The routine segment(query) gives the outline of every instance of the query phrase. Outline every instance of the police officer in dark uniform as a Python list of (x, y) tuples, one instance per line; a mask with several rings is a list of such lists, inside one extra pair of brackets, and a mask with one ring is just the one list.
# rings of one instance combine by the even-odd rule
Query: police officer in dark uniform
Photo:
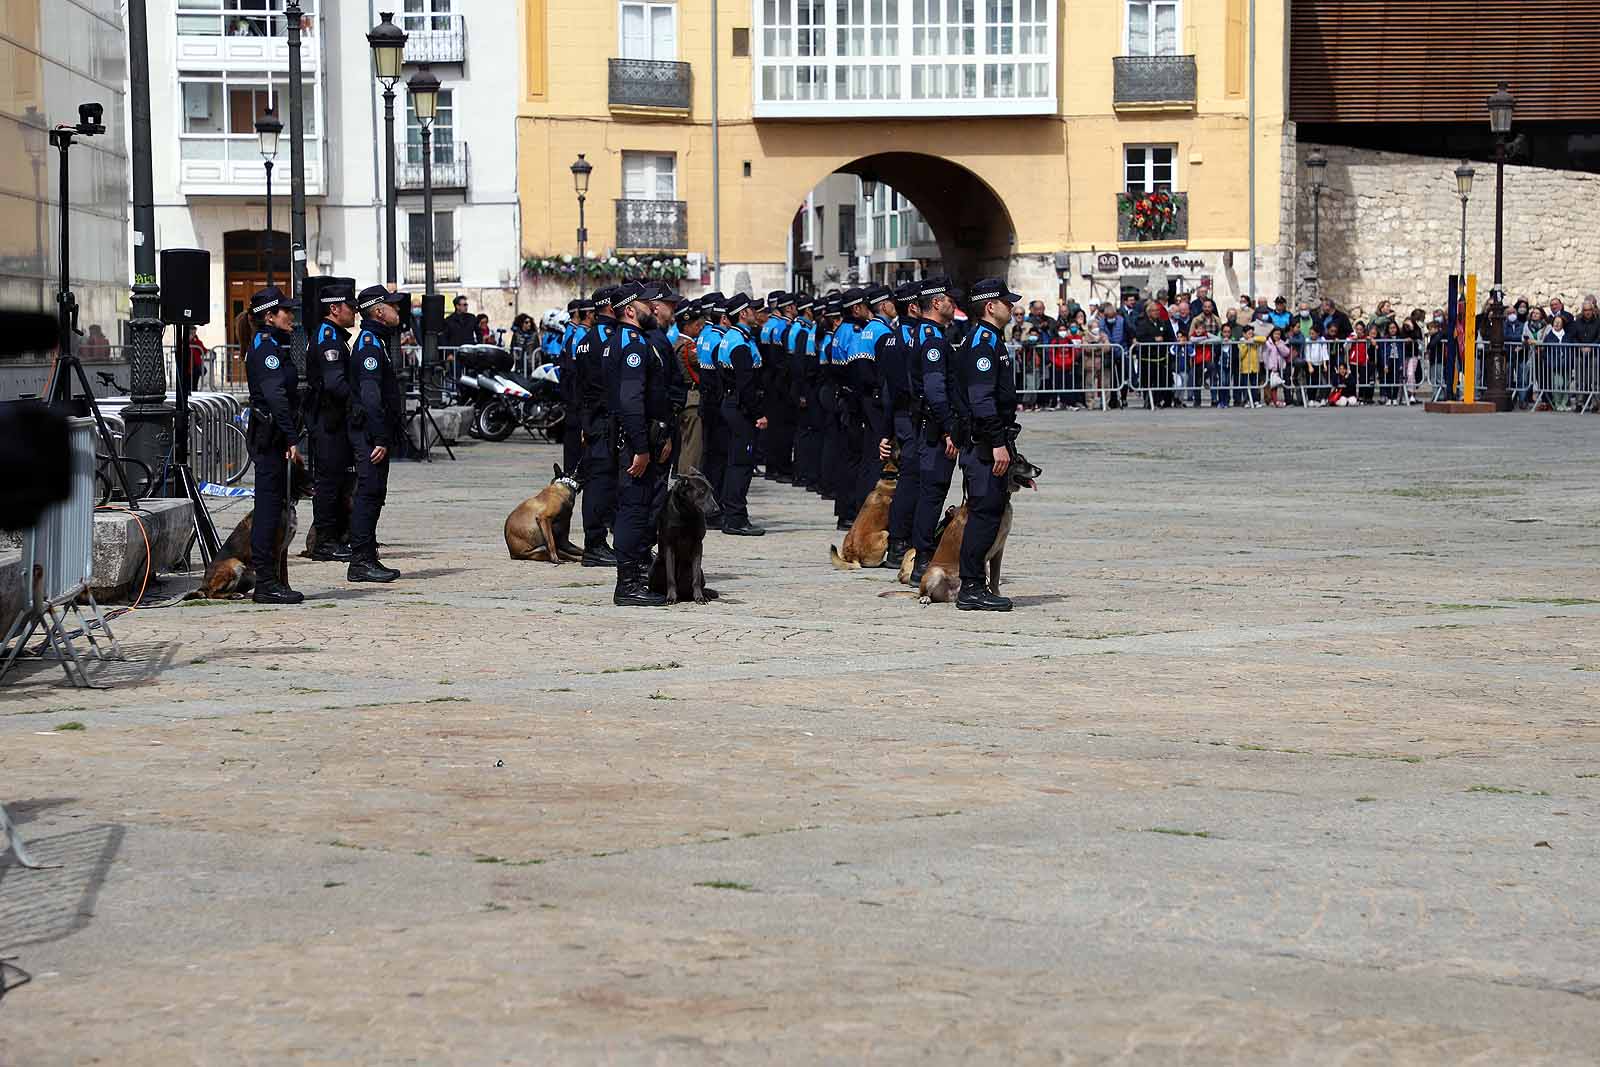
[(666, 596), (649, 591), (648, 574), (651, 561), (651, 510), (657, 481), (663, 481), (671, 453), (671, 401), (669, 396), (668, 365), (673, 357), (669, 346), (659, 350), (646, 339), (646, 328), (653, 325), (646, 289), (628, 283), (614, 290), (613, 305), (617, 325), (604, 366), (618, 478), (615, 542), (618, 575), (613, 600), (617, 606), (665, 606)]
[(789, 363), (795, 413), (794, 484), (809, 492), (817, 489), (820, 449), (820, 442), (816, 388), (816, 359), (814, 349), (817, 297), (801, 295), (796, 302), (797, 314), (784, 339), (784, 347)]
[(912, 584), (919, 583), (937, 548), (935, 536), (952, 480), (957, 457), (955, 416), (949, 399), (949, 384), (955, 349), (950, 333), (958, 296), (946, 277), (927, 278), (918, 294), (924, 321), (919, 336), (915, 386), (920, 392), (917, 424), (920, 448), (918, 478), (919, 486), (912, 526), (912, 542), (916, 553)]
[(917, 392), (919, 333), (923, 327), (920, 315), (919, 285), (911, 281), (897, 289), (895, 295), (898, 314), (896, 325), (897, 344), (880, 358), (879, 367), (882, 384), (883, 423), (889, 434), (880, 441), (880, 455), (886, 460), (897, 444), (899, 449), (897, 484), (889, 515), (889, 545), (882, 567), (895, 569), (910, 548), (912, 527), (919, 495), (921, 458), (920, 443), (915, 424), (920, 398)]
[[(658, 469), (653, 467), (654, 478), (647, 535), (648, 545), (653, 546), (655, 541), (656, 520), (666, 500), (667, 478), (671, 457), (676, 456), (680, 445), (679, 423), (686, 405), (690, 383), (686, 372), (678, 358), (672, 338), (678, 335), (675, 319), (680, 297), (662, 282), (641, 285), (641, 300), (637, 323), (651, 352), (665, 391), (667, 414), (667, 462)], [(619, 475), (619, 508), (622, 483)]]
[(351, 403), (348, 422), (348, 437), (357, 468), (357, 484), (351, 521), (351, 559), (346, 578), (352, 582), (393, 582), (400, 572), (383, 565), (378, 559), (377, 523), (386, 498), (391, 451), (402, 438), (404, 403), (398, 376), (389, 356), (389, 340), (401, 326), (398, 308), (406, 302), (407, 296), (377, 285), (361, 290), (356, 304), (363, 317), (350, 360)]
[(739, 293), (728, 299), (725, 310), (730, 323), (717, 354), (723, 383), (722, 417), (728, 431), (728, 456), (721, 501), (724, 533), (737, 536), (762, 536), (765, 530), (750, 523), (747, 507), (747, 495), (755, 464), (755, 435), (769, 425), (762, 404), (762, 357), (754, 336), (758, 327), (756, 306), (746, 294)]
[(297, 301), (287, 298), (276, 286), (270, 286), (252, 295), (250, 311), (255, 330), (245, 365), (250, 403), (249, 440), (255, 471), (255, 502), (251, 542), (252, 560), (256, 578), (253, 596), (255, 604), (299, 604), (304, 595), (291, 589), (281, 571), (277, 542), (288, 492), (288, 464), (300, 460), (296, 442), (301, 431), (295, 418), (298, 377), (290, 352)]
[(765, 405), (769, 426), (766, 436), (766, 479), (781, 483), (790, 483), (794, 481), (795, 407), (791, 374), (792, 363), (785, 343), (797, 313), (795, 296), (783, 290), (775, 290), (768, 294), (767, 305), (770, 317), (762, 328)]
[(562, 441), (563, 449), (563, 471), (582, 482), (581, 467), (583, 452), (579, 415), (578, 378), (574, 363), (574, 354), (577, 344), (591, 331), (594, 308), (593, 299), (580, 297), (570, 303), (569, 322), (564, 332), (558, 362), (559, 389), (565, 413)]
[(615, 521), (616, 501), (616, 465), (609, 434), (610, 416), (606, 393), (604, 365), (618, 330), (612, 304), (615, 290), (607, 286), (594, 294), (596, 320), (590, 331), (574, 348), (575, 387), (578, 399), (577, 414), (583, 445), (583, 472), (582, 516), (584, 535), (582, 565), (590, 567), (616, 566), (616, 557), (606, 538)]
[(1010, 323), (1012, 307), (1020, 299), (1001, 279), (989, 278), (976, 283), (971, 293), (971, 311), (975, 322), (957, 359), (953, 402), (964, 438), (961, 442), (961, 462), (967, 481), (968, 518), (960, 551), (960, 585), (956, 603), (960, 610), (1010, 611), (1012, 601), (988, 590), (985, 559), (997, 535), (1007, 504), (1006, 478), (1016, 435), (1017, 397), (1012, 363), (1001, 332)]
[(316, 547), (309, 557), (314, 560), (348, 562), (351, 557), (348, 528), (341, 501), (353, 459), (346, 425), (350, 395), (348, 372), (350, 330), (356, 320), (354, 280), (340, 278), (322, 287), (319, 298), (323, 318), (315, 329), (307, 365), (308, 394), (306, 411), (312, 452), (314, 484), (313, 513)]
[[(715, 291), (700, 297), (700, 306), (704, 316), (701, 331), (696, 340), (696, 357), (700, 378), (700, 411), (702, 426), (703, 454), (702, 470), (713, 488), (714, 495), (720, 496), (727, 466), (727, 434), (721, 411), (723, 395), (722, 378), (716, 357), (727, 331), (724, 315), (725, 296)], [(707, 516), (708, 526), (721, 526), (721, 510)]]

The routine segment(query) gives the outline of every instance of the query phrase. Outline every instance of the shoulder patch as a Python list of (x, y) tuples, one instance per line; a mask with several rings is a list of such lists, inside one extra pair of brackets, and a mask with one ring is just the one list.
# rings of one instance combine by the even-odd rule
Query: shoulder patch
[(941, 352), (936, 348), (928, 348), (926, 355), (927, 362), (938, 362), (941, 358)]
[(378, 367), (378, 361), (376, 356), (368, 355), (363, 361), (363, 368), (368, 371), (375, 371)]
[(325, 353), (325, 360), (329, 362), (338, 362), (340, 358), (339, 354), (335, 351), (329, 351)]
[(981, 372), (986, 372), (990, 370), (992, 366), (990, 359), (985, 356), (978, 359), (976, 363), (976, 368)]
[(637, 353), (628, 354), (626, 361), (628, 366), (632, 368), (638, 368), (642, 362), (640, 355)]
[(264, 364), (267, 369), (271, 370), (275, 370), (279, 368), (281, 364), (279, 357), (275, 354), (270, 354), (265, 357)]

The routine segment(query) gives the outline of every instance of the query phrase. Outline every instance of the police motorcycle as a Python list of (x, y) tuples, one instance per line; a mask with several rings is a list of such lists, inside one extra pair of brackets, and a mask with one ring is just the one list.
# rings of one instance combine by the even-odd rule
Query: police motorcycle
[(536, 367), (526, 378), (531, 396), (523, 400), (518, 410), (520, 423), (530, 436), (541, 437), (548, 441), (561, 441), (566, 415), (565, 405), (560, 390), (560, 369), (558, 364), (551, 362)]
[(490, 441), (503, 441), (513, 433), (521, 422), (519, 411), (521, 403), (533, 395), (527, 381), (512, 373), (514, 358), (511, 353), (495, 345), (462, 345), (456, 350), (458, 402), (475, 408), (469, 431), (473, 436)]

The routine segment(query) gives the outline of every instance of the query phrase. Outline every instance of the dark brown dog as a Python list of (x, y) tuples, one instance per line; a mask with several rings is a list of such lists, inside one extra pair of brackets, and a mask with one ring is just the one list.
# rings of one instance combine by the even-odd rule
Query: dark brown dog
[[(959, 587), (960, 553), (964, 532), (968, 519), (968, 505), (964, 501), (948, 519), (933, 558), (923, 575), (919, 588), (919, 602), (923, 604), (952, 602)], [(1020, 488), (1036, 489), (1036, 478), (1042, 471), (1018, 454), (1013, 460), (1006, 476), (1007, 501), (998, 532), (985, 558), (988, 574), (988, 587), (992, 593), (999, 595), (1002, 561), (1012, 519), (1011, 496)], [(908, 585), (914, 560), (908, 556), (901, 564), (900, 581)]]
[[(230, 534), (217, 557), (211, 563), (200, 586), (184, 596), (184, 600), (209, 599), (240, 599), (251, 591), (256, 583), (251, 544), (255, 511), (253, 509)], [(278, 560), (279, 579), (287, 584), (288, 549), (296, 533), (297, 521), (296, 503), (310, 495), (313, 486), (304, 462), (297, 458), (291, 468), (289, 489), (280, 519), (274, 550)]]
[(658, 553), (652, 565), (649, 577), (649, 587), (652, 592), (665, 594), (669, 603), (676, 603), (689, 594), (698, 605), (718, 597), (715, 591), (706, 588), (703, 567), (703, 545), (706, 532), (705, 511), (717, 508), (709, 481), (696, 469), (690, 468), (670, 484), (657, 524)]
[(507, 518), (504, 528), (505, 539), (511, 559), (543, 561), (559, 564), (564, 561), (580, 561), (583, 553), (568, 540), (575, 498), (582, 486), (577, 478), (563, 472), (558, 463), (554, 468), (554, 479), (535, 496), (521, 503)]

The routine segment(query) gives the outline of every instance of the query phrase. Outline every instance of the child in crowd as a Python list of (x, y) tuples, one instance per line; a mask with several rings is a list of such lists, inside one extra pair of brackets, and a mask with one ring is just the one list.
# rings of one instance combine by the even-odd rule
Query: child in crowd
[(1256, 324), (1245, 325), (1238, 351), (1239, 388), (1236, 395), (1241, 404), (1250, 408), (1261, 408), (1261, 362), (1264, 345), (1263, 340), (1256, 336)]
[(1327, 401), (1328, 372), (1330, 349), (1321, 325), (1313, 321), (1310, 326), (1308, 338), (1304, 347), (1306, 371), (1307, 402), (1309, 406), (1324, 406)]
[(1356, 406), (1359, 402), (1357, 395), (1357, 378), (1349, 363), (1342, 362), (1333, 368), (1331, 379), (1331, 389), (1326, 403), (1330, 406)]
[(1198, 402), (1198, 389), (1189, 395), (1185, 391), (1195, 373), (1196, 346), (1191, 343), (1189, 334), (1183, 330), (1179, 330), (1176, 335), (1177, 339), (1172, 348), (1172, 361), (1171, 366), (1174, 401), (1172, 406), (1181, 407), (1189, 406), (1185, 401), (1186, 394), (1197, 398), (1191, 402), (1197, 406)]
[(1395, 319), (1390, 319), (1384, 328), (1383, 335), (1378, 342), (1378, 373), (1380, 384), (1380, 401), (1387, 406), (1411, 401), (1409, 393), (1405, 388), (1405, 377), (1404, 364), (1406, 344), (1401, 335), (1401, 323)]
[(1289, 373), (1295, 352), (1285, 340), (1283, 328), (1273, 327), (1263, 347), (1263, 368), (1266, 378), (1263, 390), (1263, 402), (1270, 406), (1282, 408), (1287, 405), (1284, 400), (1286, 377)]
[(1353, 395), (1358, 403), (1372, 403), (1374, 398), (1374, 371), (1375, 363), (1368, 334), (1368, 328), (1366, 322), (1357, 322), (1354, 327), (1352, 339), (1346, 348), (1343, 364), (1349, 371), (1349, 377), (1353, 387), (1349, 395)]

